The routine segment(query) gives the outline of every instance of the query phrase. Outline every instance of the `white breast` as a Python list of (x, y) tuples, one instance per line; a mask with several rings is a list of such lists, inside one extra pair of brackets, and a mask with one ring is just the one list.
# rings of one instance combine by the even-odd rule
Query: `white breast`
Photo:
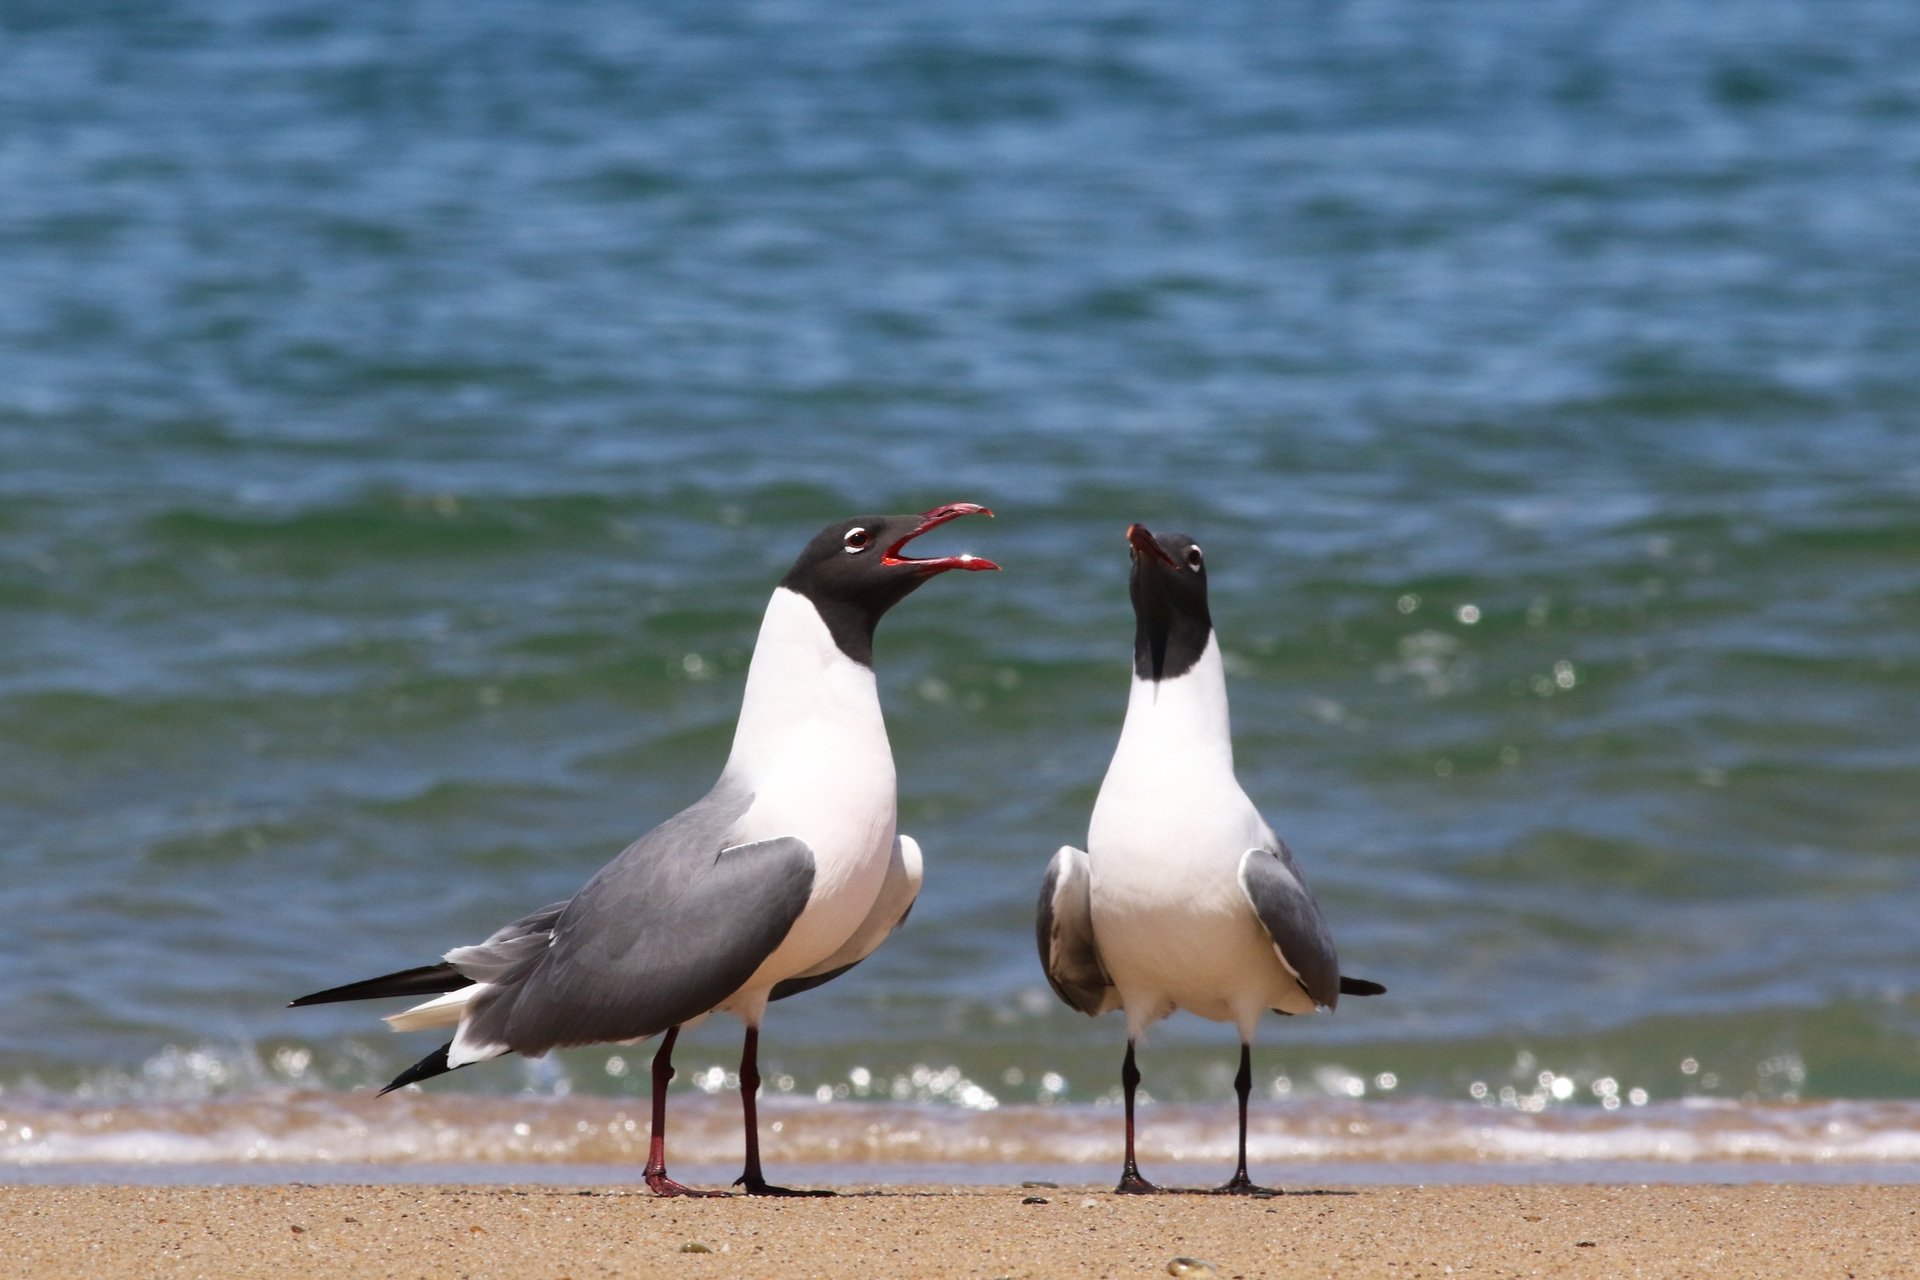
[(1177, 1007), (1214, 1019), (1250, 1023), (1297, 986), (1285, 972), (1238, 881), (1239, 863), (1246, 850), (1271, 839), (1271, 832), (1234, 777), (1228, 707), (1217, 639), (1211, 638), (1198, 663), (1182, 676), (1159, 682), (1134, 678), (1123, 732), (1095, 805), (1089, 832), (1090, 900), (1096, 943), (1127, 1011), (1131, 1035)]
[(883, 884), (895, 840), (896, 776), (872, 670), (840, 651), (810, 600), (781, 587), (769, 603), (754, 651), (727, 773), (743, 782), (755, 796), (738, 829), (743, 841), (795, 836), (812, 847), (816, 860), (814, 885), (807, 907), (787, 938), (741, 990), (748, 994), (808, 969), (840, 948), (863, 923)]

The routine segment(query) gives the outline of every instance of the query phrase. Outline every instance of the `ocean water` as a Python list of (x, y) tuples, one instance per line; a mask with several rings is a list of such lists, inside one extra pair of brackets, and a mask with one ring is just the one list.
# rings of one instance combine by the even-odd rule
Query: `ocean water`
[[(1330, 1017), (1270, 1021), (1256, 1050), (1255, 1158), (1265, 1161), (1906, 1165), (1920, 1162), (1920, 11), (1897, 0), (1754, 3), (895, 3), (323, 5), (280, 0), (0, 5), (0, 1170), (179, 1162), (616, 1166), (641, 1156), (646, 1048), (603, 1048), (481, 1066), (377, 1105), (365, 1093), (438, 1041), (387, 1034), (370, 1006), (285, 1010), (292, 995), (433, 957), (575, 887), (630, 839), (704, 791), (723, 760), (759, 609), (801, 541), (832, 517), (971, 499), (999, 512), (929, 539), (1006, 566), (934, 582), (885, 620), (877, 662), (901, 779), (901, 823), (927, 850), (926, 889), (908, 927), (853, 975), (776, 1009), (764, 1033), (772, 1158), (1105, 1169), (1117, 1159), (1119, 1021), (1073, 1015), (1044, 987), (1030, 917), (1046, 858), (1083, 834), (1128, 684), (1127, 522), (1189, 531), (1208, 548), (1244, 782), (1307, 867), (1350, 971), (1391, 987)], [(1177, 1017), (1142, 1049), (1153, 1159), (1230, 1160), (1232, 1032)], [(734, 1025), (715, 1021), (682, 1039), (674, 1148), (692, 1165), (737, 1159)]]

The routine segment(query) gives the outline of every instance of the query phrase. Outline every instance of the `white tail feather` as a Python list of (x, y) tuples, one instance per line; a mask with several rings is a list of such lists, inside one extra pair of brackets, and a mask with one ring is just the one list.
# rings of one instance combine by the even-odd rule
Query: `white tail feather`
[(447, 1060), (449, 1067), (455, 1068), (498, 1057), (508, 1052), (506, 1045), (473, 1042), (468, 1038), (471, 1028), (463, 1024), (457, 1032), (448, 1048)]
[(467, 1003), (490, 984), (478, 983), (439, 996), (386, 1017), (385, 1020), (394, 1031), (409, 1031), (457, 1024), (463, 1015)]

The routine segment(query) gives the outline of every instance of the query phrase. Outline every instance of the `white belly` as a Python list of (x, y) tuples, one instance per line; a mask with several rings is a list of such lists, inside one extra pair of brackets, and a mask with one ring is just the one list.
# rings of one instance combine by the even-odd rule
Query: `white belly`
[(804, 840), (815, 853), (815, 875), (808, 903), (782, 943), (724, 1007), (744, 1013), (763, 1002), (766, 988), (814, 967), (841, 948), (866, 919), (883, 887), (892, 853), (896, 829), (895, 782), (890, 753), (854, 762), (846, 758), (843, 743), (840, 752), (796, 750), (782, 769), (759, 780), (754, 801), (738, 827), (746, 840), (791, 836)]
[(1269, 838), (1265, 825), (1236, 784), (1208, 786), (1195, 779), (1109, 778), (1096, 807), (1089, 835), (1090, 905), (1096, 943), (1126, 1012), (1131, 1035), (1178, 1008), (1208, 1019), (1238, 1023), (1246, 1034), (1266, 1009), (1309, 1012), (1314, 1006), (1279, 959), (1238, 879), (1243, 854)]
[(814, 880), (808, 902), (782, 943), (731, 998), (719, 1005), (756, 1024), (772, 985), (808, 970), (834, 954), (859, 930), (880, 894), (892, 854), (896, 824), (895, 773), (872, 670), (841, 653), (811, 602), (782, 586), (770, 600), (752, 662), (727, 772), (753, 793), (751, 805), (734, 830), (743, 842), (790, 837), (805, 841), (815, 856)]

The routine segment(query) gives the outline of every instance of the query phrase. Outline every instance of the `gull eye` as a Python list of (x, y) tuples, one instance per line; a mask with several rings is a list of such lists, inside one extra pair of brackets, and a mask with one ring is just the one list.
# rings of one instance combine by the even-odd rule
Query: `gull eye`
[(1196, 572), (1201, 569), (1203, 562), (1202, 550), (1197, 546), (1190, 547), (1186, 555), (1186, 563), (1189, 569)]
[(846, 553), (855, 554), (862, 552), (872, 544), (873, 536), (869, 530), (861, 527), (855, 527), (846, 532), (843, 538), (843, 549)]

